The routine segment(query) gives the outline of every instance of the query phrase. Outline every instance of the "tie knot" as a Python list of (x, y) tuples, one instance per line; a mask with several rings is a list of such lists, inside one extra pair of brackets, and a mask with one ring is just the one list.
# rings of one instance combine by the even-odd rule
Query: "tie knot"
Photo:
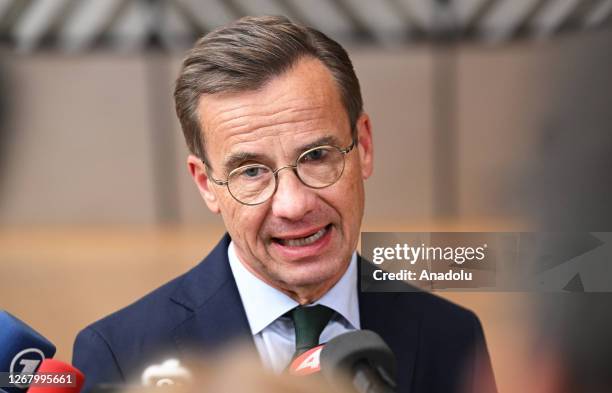
[(291, 316), (294, 322), (296, 339), (296, 352), (295, 356), (299, 356), (302, 353), (318, 345), (320, 336), (325, 327), (330, 320), (334, 312), (332, 309), (321, 305), (316, 305), (309, 307), (299, 306), (291, 310)]

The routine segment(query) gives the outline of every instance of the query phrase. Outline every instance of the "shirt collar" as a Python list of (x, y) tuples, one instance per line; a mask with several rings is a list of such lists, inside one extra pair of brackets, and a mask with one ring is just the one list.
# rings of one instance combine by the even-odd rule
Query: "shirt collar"
[[(242, 301), (252, 334), (256, 335), (284, 314), (300, 304), (279, 290), (262, 281), (247, 269), (240, 260), (235, 250), (235, 246), (232, 240), (228, 248), (228, 256), (231, 269)], [(349, 266), (339, 281), (314, 304), (322, 304), (332, 309), (342, 316), (356, 329), (360, 329), (357, 287), (357, 259), (355, 251), (352, 256)]]
[(359, 309), (357, 283), (357, 253), (354, 251), (347, 269), (339, 281), (315, 303), (329, 307), (346, 319), (350, 323), (354, 329), (360, 329)]

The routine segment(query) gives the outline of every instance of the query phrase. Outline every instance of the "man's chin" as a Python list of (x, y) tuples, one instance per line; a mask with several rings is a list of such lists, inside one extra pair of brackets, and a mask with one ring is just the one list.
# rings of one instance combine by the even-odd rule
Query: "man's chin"
[[(320, 288), (324, 288), (329, 289), (340, 279), (346, 270), (346, 266), (341, 266), (337, 264), (331, 265), (331, 261), (326, 262), (318, 261), (309, 266), (305, 266), (293, 267), (290, 274), (279, 274), (280, 280), (285, 288), (290, 291), (303, 290), (316, 290)], [(336, 265), (336, 268), (329, 268)], [(288, 273), (286, 271), (282, 273)]]

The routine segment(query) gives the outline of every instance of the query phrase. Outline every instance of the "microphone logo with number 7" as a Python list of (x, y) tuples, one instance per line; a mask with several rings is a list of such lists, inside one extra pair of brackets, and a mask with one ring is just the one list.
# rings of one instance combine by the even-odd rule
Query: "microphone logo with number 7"
[[(45, 357), (44, 353), (40, 349), (34, 348), (28, 348), (21, 351), (14, 356), (10, 364), (9, 373), (20, 374), (34, 374)], [(23, 385), (15, 384), (16, 387), (24, 389), (27, 386)]]

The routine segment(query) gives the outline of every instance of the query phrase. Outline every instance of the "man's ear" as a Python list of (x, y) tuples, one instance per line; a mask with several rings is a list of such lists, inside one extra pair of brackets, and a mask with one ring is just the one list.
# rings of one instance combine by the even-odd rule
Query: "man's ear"
[(213, 189), (215, 186), (208, 176), (205, 165), (200, 158), (191, 154), (187, 158), (187, 164), (189, 172), (207, 206), (213, 213), (217, 214), (220, 212), (219, 203), (215, 190)]
[(364, 180), (370, 177), (373, 172), (373, 152), (372, 129), (371, 122), (369, 116), (364, 112), (359, 117), (356, 124), (358, 139), (358, 144), (357, 146), (360, 158), (362, 177)]

